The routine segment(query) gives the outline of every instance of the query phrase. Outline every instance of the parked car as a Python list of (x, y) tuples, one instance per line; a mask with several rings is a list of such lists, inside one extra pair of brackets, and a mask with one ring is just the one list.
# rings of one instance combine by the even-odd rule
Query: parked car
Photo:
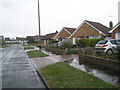
[(58, 47), (62, 45), (64, 42), (60, 41), (57, 43), (57, 45)]
[(95, 51), (100, 52), (106, 52), (108, 54), (117, 53), (117, 47), (120, 46), (120, 40), (116, 39), (110, 39), (108, 40), (102, 40), (98, 42), (95, 46)]

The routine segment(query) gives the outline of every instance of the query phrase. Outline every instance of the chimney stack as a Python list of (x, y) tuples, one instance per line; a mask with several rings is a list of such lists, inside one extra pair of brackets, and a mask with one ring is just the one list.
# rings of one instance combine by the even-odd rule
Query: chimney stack
[(114, 22), (110, 21), (109, 26), (110, 29), (114, 28), (113, 27), (113, 23)]

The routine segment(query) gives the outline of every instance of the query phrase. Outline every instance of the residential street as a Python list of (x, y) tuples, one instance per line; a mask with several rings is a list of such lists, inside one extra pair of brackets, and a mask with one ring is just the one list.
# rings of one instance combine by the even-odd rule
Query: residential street
[(31, 63), (29, 59), (24, 51), (23, 46), (19, 44), (14, 45), (16, 44), (12, 45), (6, 48), (2, 51), (2, 60), (1, 58), (2, 62), (2, 88), (45, 88), (45, 86), (38, 76), (35, 69)]

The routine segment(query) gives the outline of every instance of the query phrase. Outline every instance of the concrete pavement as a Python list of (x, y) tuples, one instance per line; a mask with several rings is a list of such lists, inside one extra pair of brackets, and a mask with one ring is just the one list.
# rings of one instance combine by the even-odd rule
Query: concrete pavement
[(2, 59), (1, 57), (2, 65), (2, 88), (46, 88), (44, 84), (43, 83), (43, 82), (38, 76), (35, 69), (31, 63), (29, 59), (24, 51), (23, 46), (19, 44), (15, 44), (13, 45), (12, 45), (8, 47), (5, 49), (4, 50), (2, 53)]

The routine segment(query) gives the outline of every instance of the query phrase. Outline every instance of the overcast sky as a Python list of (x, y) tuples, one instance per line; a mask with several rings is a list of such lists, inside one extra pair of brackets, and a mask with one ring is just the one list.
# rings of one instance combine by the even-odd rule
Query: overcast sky
[[(96, 22), (99, 22), (107, 26), (109, 26), (109, 22), (112, 20), (114, 25), (117, 24), (118, 20), (118, 1), (120, 1), (120, 0), (39, 0), (40, 2), (40, 8), (41, 34), (44, 35), (46, 34), (55, 32), (56, 30), (59, 31), (63, 28), (61, 27), (68, 27), (77, 28), (84, 20), (88, 20)], [(6, 37), (16, 37), (16, 36), (20, 37), (32, 35), (38, 35), (38, 27), (37, 0), (0, 0), (0, 35), (4, 35)]]

